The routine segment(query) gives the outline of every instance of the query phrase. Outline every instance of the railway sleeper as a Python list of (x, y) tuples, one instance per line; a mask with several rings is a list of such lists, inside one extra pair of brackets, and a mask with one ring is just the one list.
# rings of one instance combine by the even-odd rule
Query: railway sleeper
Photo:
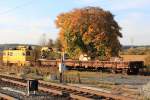
[(89, 95), (84, 95), (85, 97), (90, 98), (94, 98), (95, 97), (94, 94), (87, 94)]
[(6, 94), (0, 93), (0, 100), (19, 100), (17, 98), (10, 96)]
[(100, 100), (106, 98), (106, 97), (96, 95), (95, 93), (93, 96), (93, 99), (97, 99)]
[(65, 91), (62, 91), (62, 96), (65, 97), (70, 97), (70, 93)]

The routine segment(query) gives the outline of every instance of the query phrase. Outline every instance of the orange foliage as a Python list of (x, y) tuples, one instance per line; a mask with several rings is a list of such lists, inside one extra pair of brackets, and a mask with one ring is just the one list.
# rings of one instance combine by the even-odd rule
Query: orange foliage
[(121, 29), (117, 23), (114, 19), (114, 16), (108, 11), (104, 11), (103, 9), (96, 7), (85, 7), (87, 8), (78, 9), (74, 9), (74, 10), (67, 13), (63, 13), (58, 16), (57, 17), (56, 24), (59, 29), (60, 29), (60, 33), (59, 35), (62, 43), (66, 51), (71, 52), (75, 52), (75, 50), (82, 52), (86, 53), (90, 56), (96, 58), (94, 57), (98, 57), (102, 54), (105, 56), (117, 56), (119, 51), (121, 47), (118, 37), (122, 37), (122, 33), (121, 35), (120, 30)]

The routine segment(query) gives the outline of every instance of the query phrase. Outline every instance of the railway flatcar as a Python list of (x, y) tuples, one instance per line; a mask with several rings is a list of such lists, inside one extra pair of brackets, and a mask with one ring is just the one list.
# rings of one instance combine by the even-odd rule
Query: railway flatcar
[[(83, 70), (100, 70), (104, 71), (105, 70), (109, 70), (114, 73), (118, 73), (131, 74), (138, 74), (140, 69), (142, 69), (144, 65), (144, 62), (142, 61), (87, 61), (71, 60), (67, 60), (63, 61), (63, 62), (68, 69)], [(39, 61), (41, 66), (57, 67), (58, 65), (61, 61), (59, 60), (48, 60), (40, 59)]]

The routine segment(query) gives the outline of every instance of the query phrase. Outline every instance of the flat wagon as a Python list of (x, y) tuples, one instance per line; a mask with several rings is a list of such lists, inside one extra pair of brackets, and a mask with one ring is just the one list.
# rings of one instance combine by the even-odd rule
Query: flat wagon
[[(130, 73), (134, 74), (138, 74), (139, 70), (143, 68), (144, 64), (144, 62), (142, 61), (86, 61), (70, 60), (67, 60), (63, 61), (63, 62), (68, 69), (83, 70), (102, 70), (100, 71), (108, 70), (114, 73), (123, 73), (132, 74)], [(41, 67), (42, 66), (48, 66), (57, 67), (60, 62), (60, 60), (46, 60), (42, 59), (38, 61)]]

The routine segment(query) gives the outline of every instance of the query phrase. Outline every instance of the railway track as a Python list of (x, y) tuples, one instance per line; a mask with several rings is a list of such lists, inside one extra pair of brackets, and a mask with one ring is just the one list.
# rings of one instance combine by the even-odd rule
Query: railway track
[[(62, 95), (56, 91), (46, 91), (46, 89), (44, 88), (39, 87), (39, 91), (35, 93), (37, 94), (33, 95), (35, 94), (31, 94), (29, 97), (27, 94), (27, 86), (26, 88), (27, 84), (25, 82), (27, 81), (22, 79), (16, 78), (5, 76), (0, 76), (0, 93), (3, 95), (0, 95), (1, 99), (0, 97), (0, 100), (60, 100), (58, 99), (63, 100), (73, 100), (73, 98), (64, 96), (65, 95)], [(20, 93), (15, 93), (18, 92)], [(43, 90), (45, 91), (42, 91)]]
[(3, 93), (0, 93), (0, 100), (17, 100), (17, 98), (13, 97)]
[[(67, 86), (65, 85), (52, 83), (41, 81), (39, 81), (39, 90), (45, 92), (54, 94), (64, 96), (68, 96), (69, 98), (69, 100), (71, 99), (80, 100), (133, 100), (132, 98), (124, 97), (125, 96), (114, 95), (109, 93), (99, 92), (101, 91), (96, 91), (88, 89), (79, 88), (71, 86)], [(0, 75), (1, 82), (2, 81), (3, 81), (13, 84), (24, 87), (28, 86), (27, 85), (27, 80), (20, 78), (13, 77), (4, 75)]]

